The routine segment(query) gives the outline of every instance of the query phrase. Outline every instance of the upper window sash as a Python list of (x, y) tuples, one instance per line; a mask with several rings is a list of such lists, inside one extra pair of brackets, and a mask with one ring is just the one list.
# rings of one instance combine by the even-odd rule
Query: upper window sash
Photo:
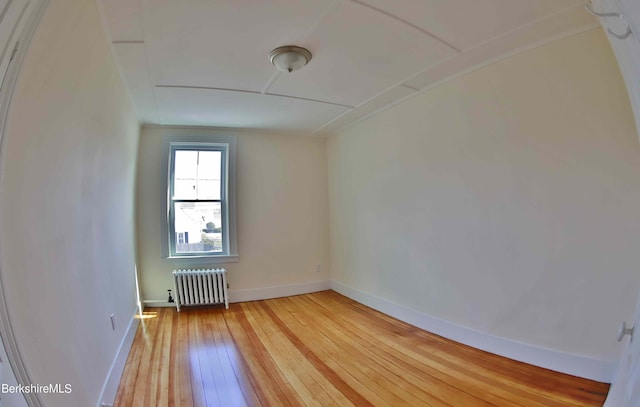
[[(173, 201), (225, 201), (228, 190), (228, 183), (227, 179), (228, 175), (228, 152), (229, 148), (228, 144), (214, 143), (204, 143), (200, 146), (193, 143), (186, 144), (184, 143), (171, 143), (171, 150), (169, 182), (170, 192), (169, 198)], [(175, 196), (175, 155), (177, 151), (216, 151), (221, 152), (221, 156), (220, 193), (219, 199), (202, 199), (198, 198), (192, 199), (181, 198)]]

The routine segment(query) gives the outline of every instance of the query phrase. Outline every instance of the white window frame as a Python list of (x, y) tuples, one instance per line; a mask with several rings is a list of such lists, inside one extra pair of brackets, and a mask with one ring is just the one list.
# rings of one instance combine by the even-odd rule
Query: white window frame
[[(236, 169), (236, 140), (234, 136), (211, 135), (207, 136), (178, 136), (165, 138), (164, 154), (166, 166), (166, 195), (163, 200), (164, 205), (163, 218), (163, 257), (174, 260), (181, 266), (238, 262), (236, 215)], [(222, 194), (221, 198), (223, 223), (223, 252), (213, 253), (196, 252), (192, 254), (188, 253), (175, 253), (176, 239), (173, 222), (172, 203), (173, 151), (183, 149), (206, 150), (217, 150), (223, 152), (222, 167)]]

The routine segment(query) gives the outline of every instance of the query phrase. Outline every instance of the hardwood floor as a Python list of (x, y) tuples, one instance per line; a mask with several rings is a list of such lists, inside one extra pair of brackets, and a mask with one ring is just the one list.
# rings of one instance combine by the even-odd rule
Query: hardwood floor
[(185, 309), (179, 314), (172, 308), (147, 309), (137, 332), (117, 394), (116, 406), (310, 406), (453, 406), (458, 407), (493, 406), (602, 406), (609, 385), (557, 373), (510, 360), (459, 344), (393, 319), (331, 291), (271, 300), (231, 304), (229, 311), (219, 307)]

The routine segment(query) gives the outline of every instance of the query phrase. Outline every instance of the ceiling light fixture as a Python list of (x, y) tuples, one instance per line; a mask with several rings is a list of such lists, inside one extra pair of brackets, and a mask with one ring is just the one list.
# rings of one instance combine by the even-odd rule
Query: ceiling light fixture
[(283, 46), (275, 49), (271, 52), (269, 58), (271, 62), (278, 70), (291, 73), (292, 72), (300, 69), (306, 65), (312, 58), (311, 52), (304, 48), (296, 46)]

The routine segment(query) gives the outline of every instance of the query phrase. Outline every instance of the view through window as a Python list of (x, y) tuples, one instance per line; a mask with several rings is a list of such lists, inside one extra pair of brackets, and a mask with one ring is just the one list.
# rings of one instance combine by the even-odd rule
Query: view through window
[(189, 146), (172, 146), (170, 205), (170, 231), (172, 255), (206, 255), (225, 254), (226, 239), (225, 210), (225, 173), (224, 169), (226, 148), (223, 146), (191, 145)]

